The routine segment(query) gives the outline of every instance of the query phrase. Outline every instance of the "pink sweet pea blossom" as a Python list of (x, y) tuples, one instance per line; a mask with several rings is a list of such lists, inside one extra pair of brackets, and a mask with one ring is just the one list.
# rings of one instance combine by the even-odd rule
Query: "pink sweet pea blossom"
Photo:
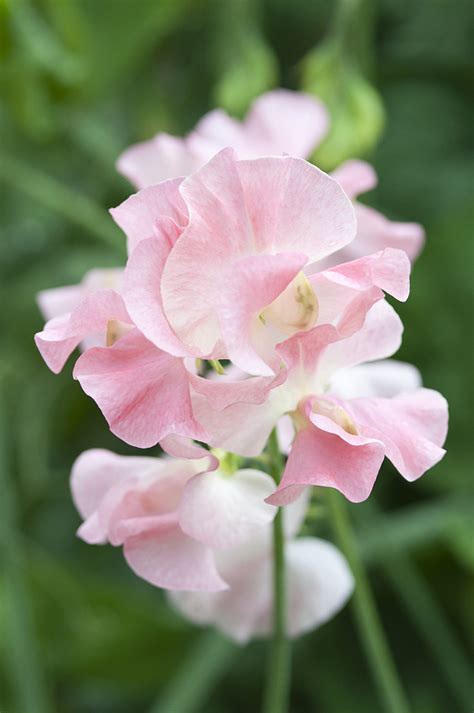
[[(359, 329), (370, 306), (387, 292), (404, 301), (408, 294), (409, 263), (403, 251), (389, 249), (308, 277), (300, 269), (349, 241), (354, 232), (352, 205), (333, 179), (301, 160), (288, 157), (239, 161), (231, 150), (224, 150), (199, 172), (185, 180), (171, 180), (142, 190), (111, 212), (126, 233), (131, 254), (122, 280), (114, 273), (116, 289), (103, 289), (104, 275), (96, 270), (94, 280), (88, 278), (63, 299), (64, 314), (59, 314), (64, 288), (49, 304), (54, 304), (55, 315), (35, 338), (40, 351), (51, 370), (58, 372), (77, 345), (89, 346), (77, 362), (73, 374), (84, 390), (98, 403), (113, 433), (134, 446), (149, 447), (173, 435), (206, 441), (209, 435), (193, 411), (192, 392), (207, 389), (203, 379), (195, 378), (191, 357), (228, 358), (251, 374), (273, 375), (276, 381), (251, 382), (236, 389), (260, 388), (266, 393), (283, 378), (284, 351), (277, 352), (276, 346), (295, 334), (321, 324), (332, 324), (343, 337)], [(233, 388), (226, 393), (227, 404), (246, 398)]]
[[(132, 322), (119, 291), (120, 287), (119, 272), (92, 271), (79, 286), (48, 291), (40, 294), (39, 301), (46, 316), (53, 315), (42, 331), (35, 335), (35, 342), (44, 360), (53, 372), (58, 373), (77, 346), (81, 345), (83, 353), (77, 361), (73, 373), (86, 393), (98, 403), (114, 434), (131, 444), (140, 447), (149, 447), (160, 441), (166, 446), (167, 438), (174, 435), (206, 441), (207, 434), (197, 422), (192, 412), (189, 387), (189, 374), (182, 359), (159, 349), (145, 338)], [(113, 281), (117, 289), (103, 288), (104, 284), (109, 284)]]
[[(362, 328), (345, 338), (331, 325), (322, 325), (295, 335), (278, 347), (277, 351), (287, 366), (289, 372), (263, 395), (260, 384), (252, 397), (250, 379), (245, 397), (233, 404), (218, 401), (205, 393), (193, 393), (193, 410), (199, 420), (212, 435), (211, 442), (245, 456), (254, 456), (261, 452), (271, 431), (285, 413), (290, 415), (296, 432), (281, 483), (269, 500), (273, 504), (285, 504), (298, 495), (302, 486), (315, 485), (337, 488), (350, 500), (358, 502), (369, 496), (384, 457), (388, 457), (406, 480), (415, 480), (442, 458), (447, 428), (447, 403), (439, 393), (419, 387), (407, 378), (410, 368), (406, 366), (357, 365), (391, 356), (400, 346), (402, 325), (394, 311), (383, 299), (370, 308)], [(223, 391), (233, 390), (229, 383), (217, 387)], [(239, 424), (252, 423), (252, 429), (239, 428)], [(382, 372), (387, 382), (380, 378)], [(356, 389), (356, 384), (366, 389)]]
[(264, 94), (254, 101), (243, 123), (233, 119), (220, 109), (214, 110), (205, 115), (187, 137), (181, 138), (160, 133), (150, 140), (136, 144), (127, 149), (118, 159), (117, 169), (139, 189), (167, 179), (191, 174), (200, 168), (224, 147), (232, 146), (243, 159), (287, 153), (296, 157), (307, 158), (325, 135), (329, 124), (328, 112), (320, 101), (306, 94), (283, 89), (279, 89)]
[(363, 300), (374, 300), (383, 296), (382, 289), (401, 299), (407, 299), (409, 263), (402, 251), (387, 249), (336, 272), (307, 279), (302, 269), (323, 259), (351, 241), (356, 230), (352, 206), (335, 181), (306, 162), (289, 157), (240, 160), (227, 148), (195, 174), (173, 185), (181, 200), (178, 219), (163, 223), (161, 212), (163, 204), (162, 192), (169, 189), (169, 182), (144, 189), (112, 211), (113, 217), (125, 231), (133, 248), (125, 271), (123, 295), (130, 315), (143, 334), (158, 347), (178, 356), (192, 355), (203, 358), (228, 358), (250, 374), (271, 375), (279, 368), (275, 360), (275, 345), (297, 332), (334, 318), (340, 307), (339, 321), (348, 324), (349, 316)]
[(273, 489), (273, 480), (263, 472), (248, 469), (229, 474), (219, 471), (217, 459), (204, 449), (196, 450), (194, 460), (120, 456), (105, 450), (94, 449), (83, 453), (77, 460), (72, 470), (71, 485), (74, 502), (84, 521), (77, 534), (90, 545), (108, 543), (123, 547), (125, 559), (135, 573), (156, 586), (174, 590), (215, 591), (228, 589), (227, 574), (221, 575), (217, 565), (217, 554), (251, 541), (273, 521), (276, 509), (264, 501)]
[[(212, 111), (203, 117), (192, 132), (184, 139), (160, 133), (150, 140), (131, 146), (118, 158), (117, 169), (140, 189), (170, 178), (188, 175), (198, 170), (223, 148), (232, 146), (242, 159), (287, 154), (307, 160), (325, 136), (329, 126), (329, 116), (323, 104), (315, 98), (303, 93), (279, 89), (264, 94), (253, 103), (244, 122), (238, 122), (219, 109)], [(355, 201), (359, 195), (373, 189), (377, 183), (376, 172), (367, 162), (350, 159), (331, 174), (354, 202), (358, 223), (356, 239), (350, 244), (325, 260), (324, 266), (328, 267), (373, 253), (388, 247), (403, 249), (412, 261), (419, 255), (424, 243), (424, 230), (418, 223), (392, 222), (377, 211)]]
[[(227, 590), (218, 592), (174, 591), (169, 593), (170, 602), (187, 618), (200, 625), (214, 625), (225, 634), (243, 644), (254, 636), (265, 636), (271, 632), (273, 599), (271, 529), (268, 525), (255, 535), (251, 542), (216, 553), (216, 567), (229, 586)], [(329, 620), (344, 606), (353, 589), (353, 578), (345, 560), (339, 551), (330, 543), (311, 537), (295, 538), (305, 516), (307, 500), (304, 493), (299, 499), (285, 508), (283, 515), (287, 541), (285, 547), (287, 604), (286, 623), (288, 636), (294, 637), (307, 632)]]

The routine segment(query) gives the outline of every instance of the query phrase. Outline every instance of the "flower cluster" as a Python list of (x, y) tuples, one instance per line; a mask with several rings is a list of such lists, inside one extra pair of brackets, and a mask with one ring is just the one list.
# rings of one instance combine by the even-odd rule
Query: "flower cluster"
[[(91, 271), (78, 286), (44, 291), (38, 301), (48, 321), (35, 340), (45, 362), (57, 373), (78, 345), (82, 352), (72, 372), (86, 393), (96, 401), (115, 436), (142, 449), (160, 443), (166, 458), (122, 457), (103, 451), (87, 451), (75, 464), (72, 476), (73, 497), (84, 522), (78, 533), (88, 542), (121, 545), (130, 568), (150, 582), (170, 590), (171, 601), (192, 620), (215, 624), (239, 641), (268, 631), (271, 616), (271, 524), (278, 506), (283, 506), (287, 542), (288, 634), (296, 635), (328, 619), (344, 604), (352, 589), (352, 578), (342, 555), (330, 544), (314, 538), (295, 538), (307, 510), (309, 486), (333, 487), (354, 503), (368, 498), (385, 456), (407, 480), (415, 480), (442, 458), (447, 426), (447, 405), (441, 394), (421, 387), (419, 373), (409, 365), (389, 360), (401, 343), (402, 323), (384, 295), (407, 300), (411, 262), (422, 248), (423, 232), (419, 225), (393, 222), (354, 199), (377, 183), (373, 168), (361, 161), (349, 161), (329, 176), (305, 160), (327, 131), (328, 117), (322, 104), (308, 96), (278, 89), (257, 99), (243, 124), (216, 110), (207, 115), (184, 140), (164, 134), (126, 150), (117, 166), (140, 190), (110, 212), (127, 237), (128, 260), (124, 269)], [(243, 467), (245, 458), (260, 457), (274, 428), (288, 460), (278, 487), (266, 473)], [(232, 466), (224, 451), (238, 455), (241, 463)]]

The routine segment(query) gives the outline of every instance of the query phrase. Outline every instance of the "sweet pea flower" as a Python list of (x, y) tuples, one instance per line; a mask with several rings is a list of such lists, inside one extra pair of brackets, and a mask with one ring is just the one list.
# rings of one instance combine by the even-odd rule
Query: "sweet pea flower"
[[(198, 170), (223, 148), (232, 146), (243, 159), (286, 154), (307, 160), (326, 135), (329, 125), (329, 115), (321, 101), (307, 94), (281, 89), (263, 94), (253, 103), (244, 122), (238, 122), (219, 109), (210, 112), (202, 118), (193, 131), (184, 139), (159, 132), (153, 139), (129, 147), (118, 159), (117, 168), (136, 188), (140, 189), (170, 178), (188, 175)], [(372, 166), (361, 160), (349, 160), (331, 173), (354, 203), (358, 224), (356, 238), (346, 247), (325, 259), (324, 267), (329, 267), (382, 250), (388, 247), (404, 249), (411, 261), (416, 259), (424, 244), (424, 230), (418, 223), (390, 221), (379, 212), (355, 201), (359, 195), (373, 189), (377, 183), (377, 176)]]
[(228, 589), (231, 573), (221, 572), (217, 564), (218, 553), (252, 542), (262, 530), (267, 530), (277, 510), (264, 501), (273, 489), (273, 481), (268, 475), (257, 470), (245, 469), (230, 473), (220, 469), (216, 457), (201, 448), (196, 450), (194, 459), (157, 458), (120, 456), (105, 450), (95, 449), (84, 452), (74, 464), (71, 477), (71, 486), (74, 502), (84, 521), (77, 534), (89, 544), (110, 544), (122, 547), (126, 561), (136, 574), (156, 586), (168, 589), (212, 592)]
[(335, 274), (310, 281), (302, 271), (306, 266), (323, 259), (351, 241), (355, 232), (354, 212), (350, 202), (335, 180), (304, 161), (289, 157), (239, 160), (231, 149), (225, 149), (194, 175), (173, 184), (180, 199), (178, 219), (164, 223), (160, 215), (163, 191), (168, 189), (169, 181), (143, 190), (112, 211), (113, 217), (125, 231), (133, 248), (125, 271), (123, 292), (128, 311), (143, 334), (158, 347), (178, 356), (193, 356), (208, 359), (226, 357), (243, 370), (256, 375), (273, 375), (278, 368), (275, 353), (275, 345), (301, 330), (308, 330), (338, 308), (332, 295), (336, 290), (346, 312), (352, 309), (351, 299), (367, 299), (384, 289), (400, 299), (407, 299), (409, 263), (403, 251), (387, 249), (355, 265), (345, 267), (337, 288)]
[(182, 359), (157, 348), (135, 327), (119, 291), (121, 287), (121, 270), (105, 271), (95, 270), (87, 274), (80, 285), (50, 290), (40, 293), (38, 300), (43, 313), (50, 318), (42, 331), (35, 335), (35, 342), (48, 367), (55, 373), (59, 373), (72, 352), (79, 346), (83, 352), (77, 361), (73, 373), (85, 392), (95, 400), (101, 409), (113, 433), (132, 445), (140, 447), (149, 447), (159, 442), (169, 453), (176, 436), (205, 441), (208, 435), (193, 416), (190, 398), (189, 373)]
[[(216, 553), (216, 567), (229, 586), (227, 590), (218, 592), (172, 591), (168, 595), (170, 601), (180, 613), (198, 625), (214, 625), (226, 635), (240, 643), (244, 643), (255, 636), (265, 636), (271, 633), (273, 600), (271, 528), (267, 526), (258, 532), (251, 542)], [(293, 637), (308, 632), (332, 618), (345, 604), (352, 592), (354, 584), (352, 575), (345, 559), (333, 544), (313, 537), (295, 538), (306, 513), (307, 498), (305, 492), (293, 504), (286, 507), (283, 512), (286, 541), (285, 545), (286, 610), (287, 635)]]
[[(296, 433), (281, 482), (268, 501), (277, 505), (288, 503), (301, 492), (303, 486), (313, 485), (336, 488), (351, 501), (360, 502), (369, 496), (385, 455), (406, 479), (413, 482), (444, 456), (443, 446), (447, 430), (447, 403), (438, 392), (421, 387), (419, 377), (412, 368), (394, 363), (369, 365), (364, 363), (388, 358), (397, 350), (401, 342), (402, 325), (396, 313), (384, 300), (379, 300), (369, 309), (363, 327), (344, 339), (333, 325), (322, 325), (295, 335), (278, 347), (278, 353), (287, 365), (289, 373), (265, 393), (256, 391), (252, 398), (251, 381), (244, 396), (234, 404), (210, 398), (203, 392), (193, 394), (193, 410), (199, 420), (221, 447), (246, 456), (254, 456), (262, 451), (270, 433), (283, 415), (289, 415)], [(232, 387), (225, 383), (221, 388), (224, 393)], [(242, 428), (241, 424), (252, 424), (251, 428)]]
[(308, 158), (327, 132), (329, 124), (328, 112), (320, 101), (306, 94), (282, 89), (277, 89), (264, 94), (255, 100), (243, 122), (236, 121), (220, 109), (213, 110), (203, 117), (192, 132), (184, 138), (176, 137), (163, 132), (151, 139), (134, 145), (124, 151), (117, 161), (117, 169), (139, 189), (167, 179), (191, 174), (200, 168), (222, 149), (228, 146), (233, 147), (243, 159), (287, 153), (295, 157)]

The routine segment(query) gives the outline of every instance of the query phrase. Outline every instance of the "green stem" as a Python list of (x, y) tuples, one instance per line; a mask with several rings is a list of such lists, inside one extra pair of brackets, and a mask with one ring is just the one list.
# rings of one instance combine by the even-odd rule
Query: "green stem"
[(331, 513), (332, 524), (339, 544), (347, 559), (354, 575), (356, 585), (353, 597), (353, 604), (356, 622), (369, 665), (382, 702), (387, 713), (409, 713), (409, 707), (383, 630), (367, 575), (357, 550), (355, 537), (344, 500), (340, 494), (334, 491), (328, 491), (327, 497)]
[[(273, 637), (268, 666), (263, 708), (264, 713), (285, 713), (288, 709), (291, 673), (291, 655), (289, 643), (286, 633), (286, 600), (285, 571), (283, 509), (279, 508), (273, 523), (273, 576), (274, 598), (273, 617)], [(271, 459), (270, 472), (276, 483), (280, 480), (284, 462), (278, 446), (276, 431), (272, 432), (269, 442), (269, 454)]]

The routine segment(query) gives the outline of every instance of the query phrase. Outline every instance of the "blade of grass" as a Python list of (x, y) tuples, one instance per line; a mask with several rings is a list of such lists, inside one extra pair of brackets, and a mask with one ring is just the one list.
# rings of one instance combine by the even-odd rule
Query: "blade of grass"
[(120, 232), (106, 212), (87, 197), (66, 186), (57, 179), (34, 168), (25, 163), (2, 152), (0, 156), (0, 180), (9, 185), (13, 189), (24, 193), (50, 209), (60, 214), (72, 222), (85, 229), (119, 252), (124, 252), (125, 248), (124, 240)]
[(52, 710), (44, 676), (41, 666), (35, 633), (28, 587), (24, 575), (26, 560), (18, 527), (17, 505), (12, 480), (11, 461), (9, 445), (11, 441), (8, 426), (6, 377), (0, 375), (0, 521), (1, 525), (0, 542), (4, 560), (3, 564), (6, 608), (7, 614), (5, 618), (6, 625), (5, 638), (9, 654), (7, 658), (12, 685), (17, 701), (17, 709), (25, 713), (47, 713)]
[(151, 709), (149, 713), (192, 713), (206, 709), (205, 702), (213, 688), (227, 669), (238, 648), (228, 640), (215, 632), (211, 631), (202, 635), (195, 646), (191, 650), (177, 674)]
[(474, 511), (474, 501), (472, 496), (462, 495), (440, 499), (435, 502), (408, 506), (394, 513), (374, 514), (367, 525), (358, 535), (359, 552), (365, 562), (373, 562), (385, 557), (388, 548), (392, 554), (402, 553), (440, 538), (453, 527), (457, 527), (461, 521), (472, 522)]
[(356, 585), (352, 600), (355, 617), (361, 640), (380, 698), (387, 713), (406, 713), (410, 710), (384, 633), (368, 578), (357, 548), (355, 533), (353, 532), (346, 504), (341, 495), (335, 491), (328, 490), (326, 495), (331, 515), (331, 522), (336, 538), (341, 549), (348, 561), (354, 576)]
[(461, 710), (470, 710), (474, 699), (474, 676), (455, 634), (449, 622), (433, 594), (414, 564), (406, 557), (398, 557), (390, 560), (390, 566), (384, 567), (384, 574), (412, 619), (413, 624), (425, 641), (458, 702)]
[[(466, 497), (445, 499), (439, 502), (422, 506), (413, 506), (409, 508), (409, 517), (406, 512), (402, 518), (398, 514), (399, 531), (388, 528), (389, 534), (387, 538), (387, 527), (380, 528), (381, 517), (385, 522), (398, 516), (382, 515), (373, 500), (366, 504), (364, 520), (360, 522), (360, 528), (366, 527), (370, 532), (375, 528), (379, 533), (379, 540), (384, 542), (384, 557), (381, 563), (385, 576), (410, 617), (414, 628), (418, 631), (438, 665), (459, 704), (460, 709), (468, 710), (474, 698), (474, 681), (470, 667), (457, 636), (434, 595), (415, 565), (403, 552), (407, 543), (407, 534), (417, 542), (420, 535), (443, 534), (450, 525), (458, 525), (462, 515), (471, 516), (472, 503)], [(367, 511), (371, 516), (374, 522), (367, 523)]]

